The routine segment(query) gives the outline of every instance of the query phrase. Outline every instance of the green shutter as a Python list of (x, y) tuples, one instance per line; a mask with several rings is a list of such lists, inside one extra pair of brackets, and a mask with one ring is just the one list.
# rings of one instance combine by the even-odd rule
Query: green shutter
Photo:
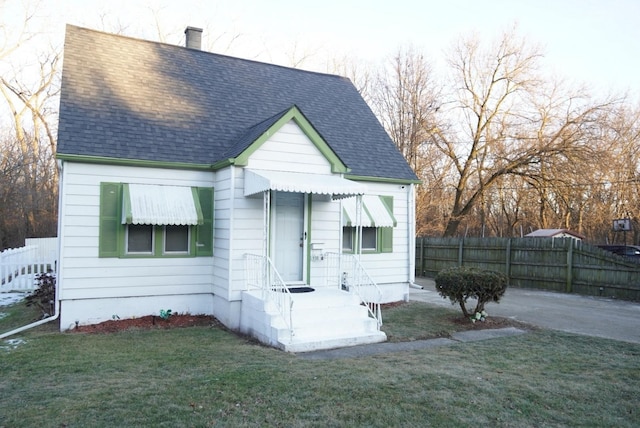
[(122, 185), (119, 183), (110, 183), (104, 182), (100, 184), (100, 202), (99, 235), (99, 257), (119, 257), (118, 244), (118, 237), (121, 232), (122, 225), (120, 217)]
[(214, 207), (213, 188), (199, 187), (197, 190), (200, 207), (202, 214), (203, 222), (196, 227), (196, 256), (213, 256), (213, 233)]
[[(378, 227), (379, 235), (379, 249), (381, 253), (388, 253), (393, 252), (393, 229), (395, 228), (389, 227)], [(391, 214), (393, 214), (393, 196), (380, 196), (382, 201)]]

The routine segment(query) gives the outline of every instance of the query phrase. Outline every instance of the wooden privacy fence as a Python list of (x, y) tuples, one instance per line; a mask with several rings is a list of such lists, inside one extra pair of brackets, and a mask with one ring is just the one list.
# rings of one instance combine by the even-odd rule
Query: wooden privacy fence
[(28, 291), (36, 288), (36, 277), (38, 274), (45, 273), (50, 269), (55, 271), (57, 262), (57, 238), (30, 238), (26, 239), (25, 246), (20, 248), (8, 249), (0, 252), (0, 292), (17, 291)]
[(502, 272), (507, 275), (510, 286), (616, 298), (628, 300), (640, 300), (640, 263), (613, 254), (585, 243), (569, 238), (416, 238), (416, 276), (435, 277), (440, 270), (456, 266), (466, 266)]

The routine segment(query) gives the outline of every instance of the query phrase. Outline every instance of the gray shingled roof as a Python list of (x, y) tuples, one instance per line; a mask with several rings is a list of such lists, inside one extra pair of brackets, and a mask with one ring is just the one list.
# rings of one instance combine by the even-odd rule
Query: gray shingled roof
[(411, 180), (416, 180), (415, 175), (351, 82), (343, 77), (311, 72), (225, 56), (187, 48), (108, 34), (69, 25), (66, 32), (58, 138), (58, 154), (200, 164), (212, 164), (238, 154), (258, 136), (263, 126), (273, 123), (295, 104), (354, 175)]

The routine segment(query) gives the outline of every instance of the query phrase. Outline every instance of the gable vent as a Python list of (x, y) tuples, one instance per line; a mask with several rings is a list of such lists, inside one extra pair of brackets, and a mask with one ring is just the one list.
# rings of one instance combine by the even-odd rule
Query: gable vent
[(196, 49), (201, 50), (201, 41), (203, 29), (199, 28), (191, 27), (187, 27), (185, 30), (185, 44), (187, 48)]

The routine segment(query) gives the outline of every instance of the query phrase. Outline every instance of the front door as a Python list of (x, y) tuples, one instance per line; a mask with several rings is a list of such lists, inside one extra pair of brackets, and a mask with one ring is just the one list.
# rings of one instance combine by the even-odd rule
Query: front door
[(305, 195), (301, 193), (283, 192), (274, 192), (272, 202), (273, 209), (272, 224), (272, 245), (271, 252), (275, 266), (285, 283), (301, 283), (304, 279), (306, 236), (304, 217), (304, 207)]

